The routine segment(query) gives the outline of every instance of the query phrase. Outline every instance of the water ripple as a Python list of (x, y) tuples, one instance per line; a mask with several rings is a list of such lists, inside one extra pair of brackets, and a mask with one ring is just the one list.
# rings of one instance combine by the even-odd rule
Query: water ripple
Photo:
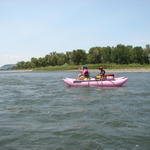
[(130, 79), (124, 87), (114, 88), (79, 87), (77, 88), (73, 87), (69, 88), (63, 83), (62, 78), (76, 76), (78, 72), (69, 72), (57, 71), (55, 72), (36, 72), (0, 73), (0, 145), (1, 149), (22, 150), (30, 149), (37, 150), (45, 150), (49, 149), (56, 150), (130, 150), (149, 150), (150, 146), (150, 108), (150, 86), (149, 73), (144, 73), (140, 74), (136, 73), (117, 73), (117, 76), (126, 76)]

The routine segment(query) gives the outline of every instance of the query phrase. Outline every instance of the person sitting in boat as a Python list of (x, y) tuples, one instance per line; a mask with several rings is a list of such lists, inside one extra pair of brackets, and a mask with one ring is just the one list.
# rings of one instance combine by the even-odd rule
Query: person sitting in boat
[(78, 75), (78, 79), (81, 80), (88, 80), (89, 78), (89, 74), (88, 67), (87, 66), (83, 66), (82, 69), (81, 73)]
[(99, 71), (101, 72), (98, 73), (102, 76), (106, 75), (105, 74), (105, 69), (104, 71), (103, 67), (99, 67)]
[(105, 69), (104, 71), (103, 67), (99, 67), (98, 70), (99, 68), (99, 75), (95, 77), (96, 79), (107, 80), (114, 80), (114, 74), (105, 74)]
[(103, 67), (99, 67), (98, 70), (99, 68), (99, 74), (94, 78), (99, 79), (104, 79), (105, 75), (105, 69), (104, 71)]

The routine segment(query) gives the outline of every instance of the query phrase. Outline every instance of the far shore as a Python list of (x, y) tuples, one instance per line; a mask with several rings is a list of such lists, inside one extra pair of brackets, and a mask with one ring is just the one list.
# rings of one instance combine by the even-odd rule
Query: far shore
[[(150, 72), (150, 69), (105, 69), (106, 73), (107, 75), (107, 73), (111, 73), (124, 72)], [(98, 72), (98, 70), (96, 69), (89, 69), (89, 72)], [(65, 71), (72, 72), (70, 71), (75, 71), (75, 72), (80, 70), (63, 70)]]
[(0, 70), (0, 72), (29, 72), (34, 71), (32, 69), (28, 70), (30, 69), (25, 70), (27, 69), (24, 69), (20, 70)]
[[(150, 68), (145, 69), (147, 68), (140, 68), (138, 69), (105, 69), (106, 73), (110, 73), (123, 72), (150, 72)], [(22, 69), (20, 70), (0, 70), (0, 72), (33, 72), (31, 71), (36, 72), (40, 72), (44, 71), (42, 72), (49, 71), (63, 71), (70, 72), (75, 71), (76, 72), (81, 71), (77, 69), (63, 70), (58, 70), (60, 69), (56, 70), (36, 70), (32, 69), (34, 70), (30, 69)], [(98, 72), (98, 69), (89, 69), (90, 72)]]
[[(117, 72), (150, 72), (150, 69), (105, 69), (106, 72), (112, 72), (110, 73)], [(93, 70), (89, 70), (92, 71), (97, 72), (99, 70), (94, 69)]]

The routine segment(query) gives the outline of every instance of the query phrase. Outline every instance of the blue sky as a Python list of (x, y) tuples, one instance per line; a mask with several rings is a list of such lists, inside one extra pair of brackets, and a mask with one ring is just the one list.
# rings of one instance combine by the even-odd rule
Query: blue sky
[(96, 46), (114, 46), (121, 43), (121, 44), (137, 46), (145, 46), (146, 44), (150, 44), (150, 18), (149, 20), (150, 12), (150, 0), (0, 0), (0, 66), (5, 64), (14, 63), (23, 60), (27, 61), (32, 57), (42, 57), (51, 52), (54, 51), (60, 52), (71, 51), (79, 48), (87, 50), (91, 47)]

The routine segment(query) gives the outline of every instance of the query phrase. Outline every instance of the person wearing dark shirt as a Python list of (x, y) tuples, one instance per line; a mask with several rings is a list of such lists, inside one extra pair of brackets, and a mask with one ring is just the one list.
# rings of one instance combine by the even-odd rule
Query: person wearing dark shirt
[(104, 71), (103, 67), (99, 67), (99, 72), (100, 70), (99, 75), (104, 76), (105, 74), (105, 69)]

